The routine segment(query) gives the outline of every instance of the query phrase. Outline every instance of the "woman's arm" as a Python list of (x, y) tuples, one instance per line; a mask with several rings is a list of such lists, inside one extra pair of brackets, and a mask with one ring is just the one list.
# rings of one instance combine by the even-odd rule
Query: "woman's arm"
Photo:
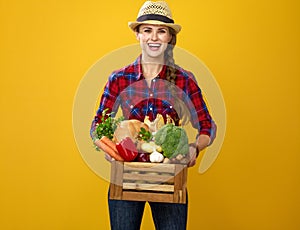
[(196, 160), (199, 154), (203, 150), (214, 141), (216, 134), (216, 125), (211, 116), (202, 95), (201, 89), (200, 89), (194, 76), (191, 72), (190, 77), (188, 81), (188, 86), (186, 89), (189, 96), (189, 100), (186, 104), (188, 105), (191, 112), (191, 122), (194, 128), (198, 129), (199, 134), (197, 139), (195, 143), (190, 144), (190, 152), (189, 150), (190, 157), (190, 161), (188, 166), (192, 166), (196, 164)]

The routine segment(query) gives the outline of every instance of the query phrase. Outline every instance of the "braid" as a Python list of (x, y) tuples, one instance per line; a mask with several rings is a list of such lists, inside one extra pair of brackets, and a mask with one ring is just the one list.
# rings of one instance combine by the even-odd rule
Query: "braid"
[(181, 124), (185, 124), (189, 122), (190, 118), (190, 114), (188, 109), (183, 101), (177, 96), (176, 81), (176, 77), (177, 77), (176, 73), (176, 69), (175, 62), (173, 56), (173, 50), (176, 44), (176, 35), (175, 31), (171, 28), (170, 27), (170, 32), (172, 36), (172, 38), (165, 52), (165, 59), (167, 67), (166, 75), (166, 79), (170, 82), (169, 87), (171, 94), (174, 98), (175, 102), (174, 107), (179, 116), (179, 119), (181, 119)]

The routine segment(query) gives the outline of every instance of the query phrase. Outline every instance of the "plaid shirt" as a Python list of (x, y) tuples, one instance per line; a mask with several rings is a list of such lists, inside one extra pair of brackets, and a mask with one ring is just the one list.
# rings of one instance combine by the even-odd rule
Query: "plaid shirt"
[[(111, 74), (106, 84), (101, 98), (100, 105), (91, 127), (91, 136), (92, 136), (97, 124), (101, 121), (102, 111), (108, 107), (108, 112), (117, 111), (120, 105), (125, 119), (137, 119), (141, 121), (144, 121), (145, 116), (149, 116), (150, 121), (154, 120), (157, 114), (161, 114), (166, 121), (166, 115), (170, 115), (175, 120), (180, 120), (179, 116), (174, 108), (174, 98), (169, 89), (169, 81), (167, 81), (165, 76), (167, 68), (164, 65), (158, 76), (151, 81), (151, 85), (148, 86), (142, 73), (141, 56), (140, 56), (131, 64)], [(176, 67), (176, 74), (177, 76), (175, 81), (177, 97), (183, 101), (189, 110), (191, 117), (190, 121), (194, 128), (198, 129), (199, 134), (206, 134), (212, 138), (214, 135), (215, 127), (202, 96), (202, 94), (200, 89), (193, 74), (177, 66)]]

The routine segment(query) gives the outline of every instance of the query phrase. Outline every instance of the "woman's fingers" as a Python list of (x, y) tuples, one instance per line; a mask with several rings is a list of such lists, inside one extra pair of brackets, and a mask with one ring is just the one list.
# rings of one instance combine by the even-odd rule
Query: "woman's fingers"
[(109, 155), (110, 154), (105, 153), (105, 159), (110, 162), (114, 161), (116, 160)]
[(189, 156), (189, 160), (188, 167), (191, 167), (195, 165), (196, 164), (196, 160), (197, 154), (196, 149), (195, 147), (190, 145), (189, 148), (189, 154), (188, 152)]

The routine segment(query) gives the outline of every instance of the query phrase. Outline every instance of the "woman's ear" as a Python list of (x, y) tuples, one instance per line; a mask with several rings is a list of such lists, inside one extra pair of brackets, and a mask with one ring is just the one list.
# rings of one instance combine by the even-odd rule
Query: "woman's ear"
[(137, 31), (135, 32), (136, 38), (139, 42), (140, 39), (139, 32)]

